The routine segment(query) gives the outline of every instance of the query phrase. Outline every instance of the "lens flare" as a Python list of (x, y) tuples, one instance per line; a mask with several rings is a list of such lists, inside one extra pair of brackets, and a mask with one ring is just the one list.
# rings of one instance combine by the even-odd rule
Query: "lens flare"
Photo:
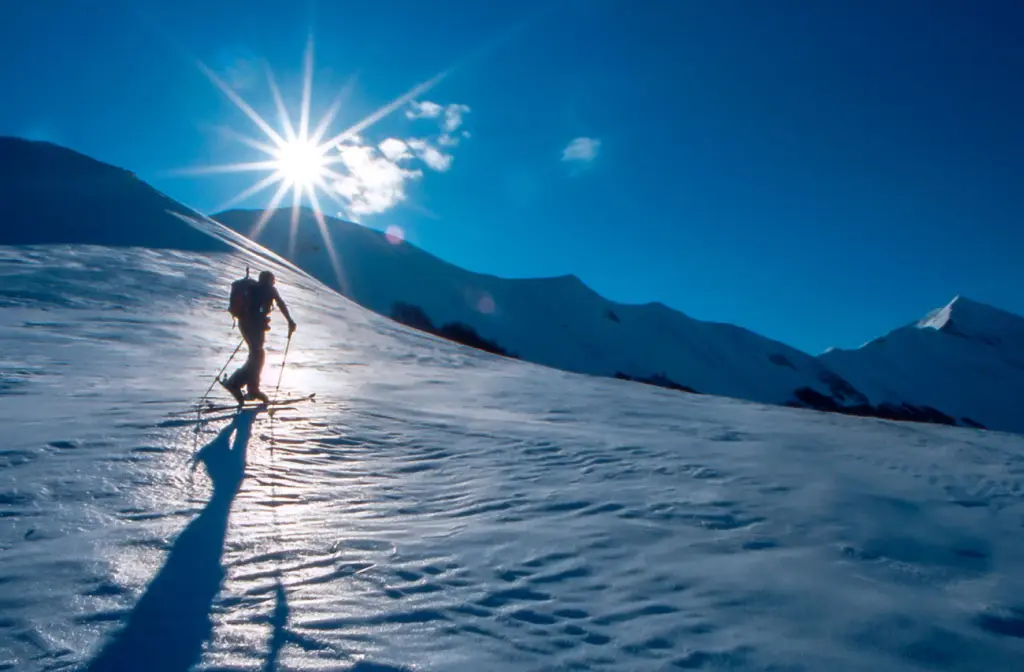
[(484, 294), (478, 299), (477, 306), (478, 311), (484, 314), (490, 314), (494, 313), (496, 306), (494, 299), (488, 294)]

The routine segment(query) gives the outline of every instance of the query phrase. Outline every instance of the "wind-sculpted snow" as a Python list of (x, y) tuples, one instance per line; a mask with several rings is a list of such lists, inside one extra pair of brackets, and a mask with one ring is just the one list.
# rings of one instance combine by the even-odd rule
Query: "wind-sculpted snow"
[[(614, 670), (741, 669), (808, 670), (1015, 669), (1024, 653), (1024, 540), (1024, 438), (1000, 433), (863, 419), (755, 404), (571, 374), (493, 356), (395, 325), (278, 266), (281, 291), (298, 321), (279, 395), (317, 392), (316, 400), (264, 413), (188, 413), (238, 343), (223, 309), (228, 282), (243, 262), (239, 258), (167, 252), (68, 247), (0, 249), (4, 296), (0, 316), (0, 517), (0, 670), (216, 670)], [(285, 340), (276, 315), (263, 387), (275, 389)]]

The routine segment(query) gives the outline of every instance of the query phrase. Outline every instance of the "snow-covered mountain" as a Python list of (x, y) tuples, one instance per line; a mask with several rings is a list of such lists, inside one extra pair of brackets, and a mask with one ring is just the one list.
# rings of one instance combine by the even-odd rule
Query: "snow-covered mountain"
[(130, 172), (98, 161), (69, 149), (45, 142), (0, 136), (0, 244), (14, 245), (54, 243), (123, 246), (145, 246), (196, 251), (227, 251), (229, 246), (182, 221), (176, 214), (196, 217), (197, 213), (161, 193), (137, 178)]
[[(131, 216), (114, 220), (70, 179), (35, 192), (65, 206), (65, 225), (42, 246), (4, 243), (33, 225), (29, 206), (0, 221), (0, 671), (143, 670), (150, 672), (323, 669), (368, 672), (741, 669), (771, 670), (1011, 670), (1024, 658), (1024, 545), (1018, 514), (1024, 504), (1024, 437), (969, 429), (885, 422), (677, 392), (552, 369), (467, 348), (400, 325), (359, 306), (267, 251), (208, 219), (168, 217), (165, 196), (123, 183), (134, 196)], [(239, 339), (224, 311), (228, 284), (247, 263), (273, 269), (299, 326), (283, 366), (285, 339), (275, 316), (263, 386), (289, 396), (315, 391), (318, 399), (267, 412), (197, 412), (193, 408)]]
[(1002, 310), (958, 296), (947, 305), (931, 312), (919, 321), (903, 326), (854, 350), (832, 349), (820, 356), (821, 361), (849, 381), (875, 404), (907, 402), (934, 407), (948, 415), (995, 429), (1024, 433), (1024, 318)]
[[(471, 272), (440, 259), (415, 246), (366, 227), (327, 217), (326, 222), (342, 271), (339, 279), (313, 214), (303, 210), (293, 238), (290, 208), (274, 212), (256, 237), (258, 241), (363, 306), (407, 324), (454, 335), (456, 339), (536, 363), (573, 372), (646, 380), (693, 391), (777, 404), (803, 404), (802, 399), (823, 399), (839, 406), (863, 405), (867, 400), (810, 355), (735, 325), (700, 321), (660, 304), (625, 305), (603, 298), (574, 276), (534, 279), (505, 279)], [(236, 210), (213, 215), (214, 219), (244, 235), (250, 234), (263, 212)], [(797, 390), (812, 391), (812, 396), (798, 394)]]
[[(227, 229), (145, 184), (130, 173), (50, 143), (0, 137), (0, 244), (62, 243), (144, 247), (202, 252), (246, 251), (257, 263), (271, 256), (279, 264), (287, 258), (319, 280), (371, 310), (417, 328), (485, 350), (568, 371), (637, 380), (676, 389), (857, 415), (969, 425), (1022, 431), (1012, 400), (1021, 388), (1019, 318), (994, 309), (969, 311), (984, 317), (968, 317), (962, 300), (918, 325), (949, 336), (954, 322), (972, 344), (935, 351), (921, 345), (915, 357), (930, 361), (916, 374), (904, 352), (878, 355), (898, 359), (904, 368), (884, 364), (864, 365), (862, 357), (877, 350), (874, 343), (853, 353), (834, 351), (817, 358), (737, 326), (696, 320), (661, 304), (625, 305), (606, 300), (574, 277), (511, 280), (468, 272), (409, 244), (366, 227), (329, 218), (327, 226), (340, 265), (337, 274), (312, 213), (304, 210), (292, 235), (290, 210), (277, 211), (257, 236), (263, 246), (248, 246), (246, 238), (261, 213), (235, 210), (215, 216)], [(941, 395), (942, 381), (960, 381)], [(961, 374), (939, 375), (941, 369)]]

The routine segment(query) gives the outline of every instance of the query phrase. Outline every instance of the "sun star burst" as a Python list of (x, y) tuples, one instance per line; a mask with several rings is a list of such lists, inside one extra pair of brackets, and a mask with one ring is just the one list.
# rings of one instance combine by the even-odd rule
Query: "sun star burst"
[(273, 155), (282, 179), (306, 189), (324, 182), (327, 163), (325, 155), (330, 146), (316, 146), (307, 138), (300, 137), (276, 149)]
[[(321, 194), (337, 203), (343, 214), (349, 210), (335, 186), (345, 177), (330, 166), (341, 163), (338, 145), (357, 135), (402, 105), (432, 88), (449, 73), (444, 71), (414, 87), (336, 135), (323, 139), (353, 85), (354, 77), (343, 87), (312, 131), (309, 124), (313, 65), (313, 40), (309, 39), (304, 56), (303, 83), (298, 128), (292, 121), (270, 68), (264, 67), (281, 128), (277, 130), (261, 116), (233, 89), (203, 63), (199, 63), (200, 70), (263, 132), (264, 140), (254, 139), (231, 129), (221, 129), (226, 136), (233, 138), (267, 155), (263, 160), (205, 167), (186, 171), (194, 174), (266, 171), (270, 173), (219, 207), (217, 211), (223, 211), (276, 185), (276, 191), (247, 235), (255, 241), (285, 198), (292, 191), (292, 205), (287, 258), (294, 259), (296, 238), (303, 201), (308, 200), (333, 268), (340, 289), (345, 290), (341, 267), (321, 207)], [(346, 171), (356, 170), (351, 166), (345, 166)]]

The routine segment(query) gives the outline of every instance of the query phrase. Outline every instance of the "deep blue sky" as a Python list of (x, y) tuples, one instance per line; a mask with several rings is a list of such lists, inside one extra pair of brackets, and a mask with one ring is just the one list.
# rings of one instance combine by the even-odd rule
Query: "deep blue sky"
[[(471, 0), (289, 3), (263, 0), (41, 0), (0, 4), (0, 134), (48, 139), (128, 169), (189, 206), (209, 213), (260, 175), (176, 176), (172, 169), (254, 159), (253, 150), (214, 131), (224, 125), (258, 138), (259, 130), (199, 71), (197, 59), (236, 85), (248, 102), (277, 126), (273, 103), (256, 59), (269, 62), (292, 110), (297, 109), (306, 39), (316, 38), (313, 115), (317, 119), (352, 74), (359, 77), (331, 130), (341, 130), (429, 77), (455, 65), (448, 77), (416, 100), (469, 105), (450, 169), (407, 182), (407, 202), (361, 221), (375, 227), (400, 226), (417, 245), (470, 270), (516, 277), (573, 273), (611, 299), (629, 302), (661, 301), (698, 318), (736, 323), (816, 354), (830, 345), (854, 347), (962, 294), (1024, 315), (1024, 3), (945, 0), (732, 2), (588, 0), (500, 3)], [(362, 133), (364, 143), (421, 136), (435, 122), (406, 119), (404, 106)], [(593, 161), (563, 162), (563, 149), (580, 136), (601, 141)], [(242, 204), (261, 208), (271, 199), (269, 190)]]

